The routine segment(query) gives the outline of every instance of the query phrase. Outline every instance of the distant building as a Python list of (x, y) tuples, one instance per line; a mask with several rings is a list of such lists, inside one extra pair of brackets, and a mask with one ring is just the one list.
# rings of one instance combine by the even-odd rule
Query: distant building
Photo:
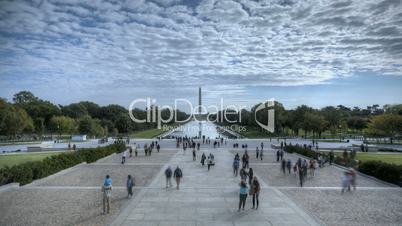
[(73, 135), (72, 137), (72, 141), (86, 141), (87, 139), (87, 135)]

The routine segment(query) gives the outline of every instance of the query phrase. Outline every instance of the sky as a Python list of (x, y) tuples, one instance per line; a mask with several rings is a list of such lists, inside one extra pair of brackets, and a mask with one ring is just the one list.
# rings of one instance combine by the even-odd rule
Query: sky
[(218, 104), (223, 97), (224, 105), (234, 104), (250, 107), (259, 102), (274, 98), (289, 109), (304, 104), (318, 108), (330, 105), (339, 105), (364, 107), (374, 104), (384, 105), (402, 102), (402, 19), (402, 0), (348, 0), (344, 1), (322, 0), (144, 0), (90, 0), (34, 0), (30, 1), (14, 0), (0, 0), (0, 96), (11, 101), (13, 94), (23, 90), (29, 90), (39, 97), (63, 105), (84, 100), (92, 101), (101, 105), (118, 104), (127, 107), (134, 99), (150, 97), (155, 99), (157, 105), (172, 105), (177, 98), (185, 98), (197, 104), (198, 86), (202, 86), (204, 105)]

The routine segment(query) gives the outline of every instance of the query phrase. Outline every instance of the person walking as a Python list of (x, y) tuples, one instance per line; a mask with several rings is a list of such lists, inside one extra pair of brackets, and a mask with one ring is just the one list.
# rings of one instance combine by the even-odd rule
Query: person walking
[(210, 167), (214, 165), (214, 157), (211, 152), (210, 155), (209, 154), (207, 162), (208, 168), (208, 172), (210, 169)]
[(285, 175), (286, 169), (286, 160), (282, 159), (281, 162), (281, 170)]
[(247, 171), (246, 171), (244, 166), (243, 165), (242, 170), (241, 168), (239, 175), (240, 173), (241, 180), (246, 181), (247, 179), (248, 174)]
[(352, 166), (349, 171), (350, 172), (351, 186), (355, 192), (356, 189), (356, 172), (354, 168)]
[(332, 163), (334, 160), (334, 153), (332, 149), (329, 154), (329, 164), (332, 165)]
[(196, 161), (196, 152), (194, 148), (192, 152), (193, 157), (193, 161)]
[(239, 168), (240, 162), (239, 160), (235, 158), (233, 162), (233, 172), (235, 176), (236, 178), (238, 174), (238, 170)]
[(261, 147), (260, 154), (260, 159), (263, 160), (263, 149)]
[(128, 175), (126, 185), (128, 194), (128, 198), (132, 198), (133, 194), (133, 190), (132, 189), (135, 184), (134, 182), (134, 178), (130, 175)]
[(110, 206), (112, 190), (112, 180), (109, 175), (106, 175), (106, 177), (104, 181), (104, 183), (102, 187), (103, 197), (103, 214), (109, 213), (110, 211)]
[(299, 175), (299, 179), (300, 187), (303, 187), (304, 177), (304, 175), (303, 168), (299, 167), (298, 169)]
[(247, 186), (246, 182), (243, 180), (242, 179), (239, 185), (240, 186), (239, 197), (239, 206), (238, 211), (240, 211), (242, 207), (243, 212), (244, 211), (247, 197), (249, 192), (249, 188)]
[(178, 165), (174, 172), (174, 176), (176, 180), (177, 188), (178, 191), (179, 189), (179, 187), (181, 180), (183, 176), (182, 170), (181, 170)]
[(171, 187), (172, 187), (172, 181), (171, 183), (172, 174), (173, 174), (170, 166), (167, 166), (169, 167), (165, 170), (166, 184), (166, 188)]
[(256, 176), (254, 176), (252, 181), (250, 191), (250, 195), (252, 195), (253, 206), (252, 209), (258, 209), (259, 203), (259, 198), (260, 188), (261, 190), (260, 184)]
[(350, 191), (351, 177), (350, 173), (345, 171), (341, 179), (342, 184), (342, 188), (341, 193), (344, 193), (346, 191)]
[(280, 154), (280, 150), (277, 150), (276, 154), (277, 158), (277, 162), (279, 162)]
[(259, 150), (257, 146), (256, 148), (256, 159), (260, 158), (259, 157)]
[(253, 169), (251, 168), (249, 168), (248, 174), (249, 184), (251, 187), (251, 183), (254, 176), (253, 173)]
[(282, 150), (280, 150), (280, 160), (282, 160), (284, 155), (284, 151)]
[(286, 164), (287, 170), (288, 168), (288, 173), (291, 174), (291, 171), (292, 163), (290, 159), (288, 159)]
[(201, 163), (203, 167), (205, 164), (206, 157), (204, 152), (201, 157)]
[(131, 146), (130, 145), (129, 152), (129, 156), (131, 159), (133, 151), (133, 150)]
[(122, 152), (122, 162), (120, 163), (124, 164), (126, 160), (127, 154), (127, 150), (126, 150)]
[(309, 164), (310, 175), (313, 177), (314, 177), (315, 168), (317, 167), (315, 167), (316, 163), (314, 159), (310, 159)]

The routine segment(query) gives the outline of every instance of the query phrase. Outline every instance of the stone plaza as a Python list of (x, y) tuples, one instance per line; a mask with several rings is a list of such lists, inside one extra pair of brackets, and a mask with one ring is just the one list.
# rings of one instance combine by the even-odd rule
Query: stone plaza
[[(402, 225), (402, 189), (392, 185), (364, 175), (359, 174), (357, 178), (357, 191), (341, 194), (340, 178), (344, 170), (336, 166), (328, 166), (317, 169), (314, 177), (308, 177), (303, 188), (298, 186), (298, 180), (295, 175), (280, 173), (280, 165), (276, 160), (276, 150), (270, 148), (272, 144), (277, 144), (278, 140), (259, 139), (227, 140), (226, 144), (214, 149), (212, 145), (202, 144), (197, 154), (197, 161), (193, 161), (191, 149), (176, 148), (175, 140), (168, 139), (160, 141), (162, 149), (159, 153), (154, 151), (151, 156), (144, 156), (144, 150), (139, 148), (139, 156), (129, 158), (123, 166), (120, 155), (114, 154), (91, 164), (82, 164), (51, 176), (21, 187), (0, 192), (0, 225), (7, 225)], [(251, 197), (247, 199), (245, 211), (238, 212), (239, 191), (239, 178), (233, 175), (232, 163), (235, 153), (243, 154), (244, 148), (232, 148), (234, 143), (247, 144), (249, 148), (250, 165), (261, 184), (260, 205), (258, 210), (251, 209)], [(102, 198), (101, 185), (106, 173), (113, 179), (112, 211), (109, 215), (102, 215)], [(184, 176), (179, 190), (175, 190), (175, 182), (173, 187), (166, 189), (164, 171), (167, 166), (175, 167), (180, 166)], [(200, 158), (203, 152), (207, 155), (212, 152), (215, 157), (215, 165), (208, 171), (206, 166), (200, 165)], [(134, 197), (128, 200), (125, 183), (128, 173), (135, 177)], [(264, 160), (255, 159), (255, 149), (262, 141), (264, 145)], [(130, 145), (149, 143), (153, 140), (131, 140)], [(284, 158), (295, 161), (299, 156), (285, 153)]]

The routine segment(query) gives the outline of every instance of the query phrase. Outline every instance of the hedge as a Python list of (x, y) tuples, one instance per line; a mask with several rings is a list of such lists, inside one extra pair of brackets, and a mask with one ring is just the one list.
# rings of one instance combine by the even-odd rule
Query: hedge
[[(384, 181), (396, 184), (402, 187), (402, 166), (394, 164), (387, 163), (380, 161), (375, 161), (369, 160), (371, 161), (359, 161), (358, 170), (363, 173), (377, 178)], [(323, 154), (310, 149), (299, 146), (293, 146), (289, 145), (284, 148), (285, 152), (293, 153), (297, 153), (306, 157), (311, 158), (317, 159), (319, 154)], [(340, 165), (348, 167), (352, 166), (356, 161), (353, 159), (343, 159), (342, 157), (336, 156), (334, 162)]]
[(76, 165), (80, 163), (85, 162), (90, 163), (114, 153), (119, 153), (125, 150), (125, 144), (114, 144), (109, 146), (94, 148), (88, 148), (77, 150), (79, 151), (64, 153), (49, 157), (39, 161), (29, 162), (17, 165), (10, 167), (5, 167), (0, 169), (0, 185), (9, 184), (7, 183), (17, 182), (22, 185), (30, 183), (34, 180), (40, 179)]

